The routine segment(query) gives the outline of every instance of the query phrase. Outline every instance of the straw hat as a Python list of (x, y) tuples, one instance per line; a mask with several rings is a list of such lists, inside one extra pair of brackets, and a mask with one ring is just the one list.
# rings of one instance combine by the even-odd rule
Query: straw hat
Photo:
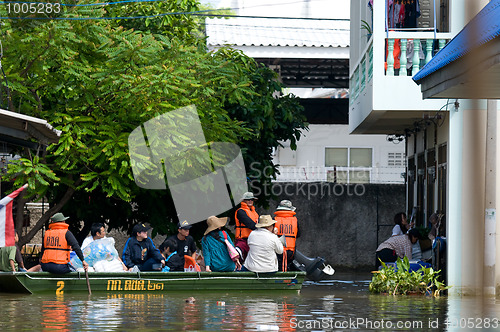
[(271, 216), (269, 215), (261, 215), (257, 224), (256, 223), (256, 227), (262, 228), (270, 226), (275, 224), (277, 220), (273, 220)]
[(284, 210), (295, 211), (296, 209), (297, 208), (293, 206), (291, 201), (287, 200), (282, 200), (279, 204), (276, 210)]
[(226, 225), (228, 217), (220, 218), (218, 218), (214, 216), (210, 216), (207, 220), (208, 227), (204, 234), (205, 235), (206, 235), (210, 232)]

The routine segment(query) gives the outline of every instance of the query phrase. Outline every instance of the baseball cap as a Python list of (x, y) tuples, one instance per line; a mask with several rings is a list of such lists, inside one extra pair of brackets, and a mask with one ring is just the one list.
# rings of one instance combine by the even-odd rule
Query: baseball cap
[(140, 223), (138, 224), (136, 224), (133, 228), (132, 233), (135, 234), (139, 232), (143, 232), (149, 230), (151, 227), (144, 225), (146, 224)]
[(178, 229), (183, 229), (188, 230), (193, 226), (191, 225), (186, 221), (188, 220), (184, 220), (184, 221), (178, 223)]

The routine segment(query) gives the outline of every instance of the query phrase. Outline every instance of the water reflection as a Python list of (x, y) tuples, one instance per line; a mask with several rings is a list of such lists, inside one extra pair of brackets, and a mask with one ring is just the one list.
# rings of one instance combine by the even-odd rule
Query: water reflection
[(63, 332), (66, 332), (70, 330), (70, 325), (69, 308), (64, 301), (62, 297), (58, 297), (54, 300), (42, 301), (42, 320), (41, 324), (44, 331), (49, 330), (55, 330)]
[[(285, 331), (372, 330), (383, 331), (406, 330), (410, 331), (421, 330), (465, 331), (472, 329), (463, 324), (474, 324), (474, 328), (493, 331), (500, 329), (499, 324), (494, 325), (493, 318), (500, 318), (500, 302), (494, 298), (469, 297), (462, 298), (372, 295), (368, 293), (368, 279), (354, 280), (346, 278), (306, 285), (301, 293), (259, 292), (248, 293), (240, 292), (197, 293), (181, 292), (161, 294), (127, 294), (107, 295), (65, 294), (63, 298), (50, 295), (26, 295), (0, 294), (0, 301), (3, 313), (0, 317), (0, 331), (7, 331), (171, 331)], [(185, 302), (190, 295), (195, 298), (195, 302)], [(490, 318), (489, 326), (485, 318)]]

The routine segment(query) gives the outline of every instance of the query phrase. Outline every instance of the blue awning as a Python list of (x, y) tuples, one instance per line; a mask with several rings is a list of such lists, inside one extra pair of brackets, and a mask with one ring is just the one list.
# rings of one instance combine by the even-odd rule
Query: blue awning
[(412, 78), (418, 85), (420, 80), (437, 71), (445, 66), (469, 53), (473, 50), (487, 43), (500, 35), (500, 0), (492, 0), (441, 50)]

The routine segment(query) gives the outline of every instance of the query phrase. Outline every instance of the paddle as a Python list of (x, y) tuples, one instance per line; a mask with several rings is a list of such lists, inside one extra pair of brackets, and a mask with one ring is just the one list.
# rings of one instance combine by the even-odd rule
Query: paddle
[(85, 274), (87, 285), (88, 290), (89, 294), (90, 295), (91, 295), (91, 291), (89, 279), (88, 272), (89, 271), (85, 270)]

